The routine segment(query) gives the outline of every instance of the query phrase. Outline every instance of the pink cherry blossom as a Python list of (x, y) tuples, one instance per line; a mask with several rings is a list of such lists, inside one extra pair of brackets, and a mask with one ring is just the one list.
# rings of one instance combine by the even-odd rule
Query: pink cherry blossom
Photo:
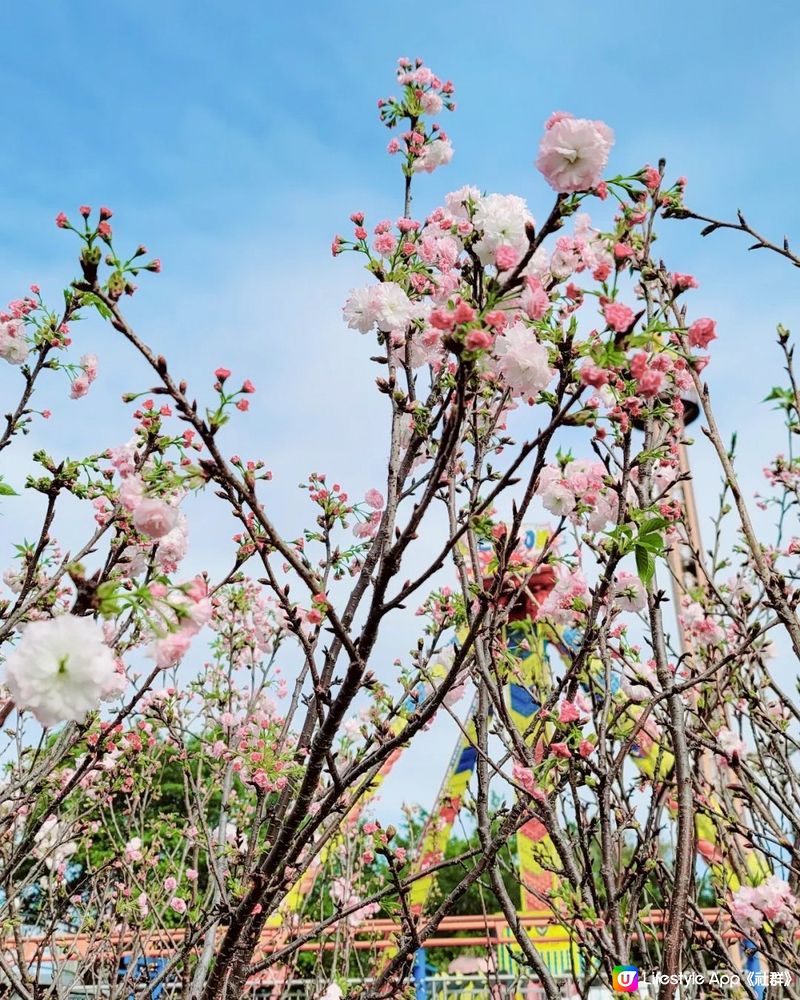
[(610, 378), (609, 374), (606, 370), (591, 362), (587, 362), (581, 367), (580, 372), (581, 380), (584, 384), (599, 388), (608, 383)]
[(512, 769), (513, 780), (525, 789), (529, 794), (533, 794), (535, 787), (535, 779), (530, 768), (526, 767), (519, 763), (515, 762)]
[(0, 321), (0, 356), (10, 364), (19, 365), (24, 363), (28, 355), (28, 347), (25, 336), (24, 323), (18, 319), (10, 319), (5, 321)]
[(540, 320), (544, 318), (551, 307), (551, 300), (538, 279), (529, 276), (526, 286), (523, 291), (520, 301), (521, 305), (531, 320)]
[(660, 372), (651, 368), (645, 368), (639, 377), (637, 383), (637, 390), (638, 394), (645, 398), (653, 398), (659, 395), (662, 389), (664, 382), (664, 375)]
[(471, 330), (467, 335), (464, 342), (467, 349), (473, 351), (486, 350), (490, 348), (494, 342), (494, 337), (489, 331), (483, 330)]
[(766, 922), (791, 926), (796, 925), (800, 902), (791, 891), (787, 882), (773, 875), (757, 886), (742, 886), (735, 892), (731, 901), (731, 909), (734, 916), (747, 931), (758, 930)]
[(494, 260), (496, 266), (498, 270), (503, 271), (509, 270), (515, 266), (519, 259), (519, 251), (514, 247), (507, 244), (502, 244), (495, 249)]
[(321, 994), (319, 995), (318, 1000), (342, 1000), (343, 995), (341, 987), (336, 982), (331, 982)]
[(724, 631), (714, 619), (706, 614), (701, 604), (697, 601), (693, 601), (687, 596), (682, 599), (682, 606), (679, 618), (680, 623), (699, 645), (703, 647), (715, 645), (724, 638)]
[(162, 538), (175, 528), (178, 521), (178, 512), (177, 508), (157, 498), (148, 498), (141, 501), (135, 508), (133, 514), (133, 521), (137, 530), (151, 538), (156, 539)]
[(576, 722), (581, 718), (581, 714), (577, 706), (571, 701), (564, 699), (559, 706), (559, 722), (566, 723)]
[(742, 759), (746, 752), (746, 745), (740, 737), (727, 727), (722, 727), (717, 734), (717, 742), (724, 756), (731, 760), (736, 761)]
[(152, 651), (158, 667), (164, 669), (174, 665), (179, 662), (190, 648), (192, 635), (183, 630), (168, 634), (154, 643)]
[(560, 112), (556, 120), (550, 119), (541, 141), (536, 165), (552, 188), (560, 193), (588, 190), (594, 187), (600, 182), (614, 138), (612, 130), (603, 122), (578, 119)]
[(436, 115), (441, 111), (443, 104), (441, 97), (433, 91), (425, 91), (420, 98), (420, 103), (424, 112), (429, 115)]
[(566, 483), (558, 481), (553, 481), (541, 492), (542, 503), (547, 510), (557, 516), (562, 517), (571, 513), (576, 505), (576, 496)]
[(397, 240), (391, 233), (385, 233), (376, 237), (373, 246), (376, 252), (385, 257), (390, 257), (394, 252), (397, 246)]
[(381, 511), (374, 511), (366, 521), (356, 523), (353, 528), (353, 534), (357, 537), (363, 539), (373, 538), (377, 534), (381, 521)]
[(699, 282), (692, 275), (676, 272), (671, 277), (671, 281), (672, 285), (675, 290), (684, 290), (699, 287)]
[(550, 593), (540, 605), (538, 617), (551, 619), (556, 622), (564, 624), (572, 621), (575, 616), (575, 605), (584, 606), (589, 596), (588, 586), (582, 572), (576, 571), (558, 580)]
[(621, 610), (634, 612), (644, 609), (646, 602), (646, 593), (643, 585), (638, 576), (620, 569), (615, 576), (612, 589), (613, 600)]
[(141, 839), (138, 837), (134, 837), (125, 844), (125, 855), (127, 860), (131, 862), (136, 862), (142, 860), (143, 856)]
[(88, 393), (90, 385), (90, 379), (85, 373), (72, 380), (70, 392), (70, 398), (75, 399), (82, 398)]
[(144, 485), (141, 479), (138, 475), (131, 475), (124, 477), (119, 489), (119, 500), (123, 507), (132, 512), (137, 508), (144, 498)]
[(437, 168), (450, 162), (453, 155), (453, 147), (448, 138), (438, 138), (433, 141), (425, 144), (420, 155), (414, 160), (413, 169), (417, 172), (424, 172), (431, 173)]
[(81, 359), (81, 365), (90, 383), (96, 379), (98, 370), (98, 359), (96, 355), (92, 354), (84, 354)]
[(619, 333), (627, 332), (634, 320), (634, 313), (629, 307), (621, 303), (615, 302), (607, 302), (603, 308), (603, 314), (610, 328)]
[(694, 321), (687, 330), (687, 338), (690, 346), (703, 349), (707, 349), (712, 340), (716, 339), (716, 324), (714, 320), (706, 317)]

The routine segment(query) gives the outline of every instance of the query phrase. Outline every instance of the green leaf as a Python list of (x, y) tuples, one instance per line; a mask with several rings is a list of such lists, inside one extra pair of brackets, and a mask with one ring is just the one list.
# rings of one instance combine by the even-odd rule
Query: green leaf
[(102, 300), (92, 293), (84, 293), (82, 301), (82, 304), (94, 306), (103, 318), (107, 320), (111, 318), (112, 314), (111, 310), (106, 305)]
[(653, 553), (660, 555), (663, 551), (663, 540), (660, 534), (653, 533), (640, 536), (636, 541), (636, 545), (644, 548)]
[(0, 478), (0, 496), (18, 496), (19, 494), (9, 485)]
[(635, 549), (635, 556), (638, 575), (644, 584), (648, 585), (653, 578), (655, 571), (655, 558), (647, 548), (637, 545)]
[(640, 527), (640, 535), (650, 534), (656, 532), (660, 532), (666, 527), (667, 523), (666, 519), (662, 517), (655, 517), (643, 523)]

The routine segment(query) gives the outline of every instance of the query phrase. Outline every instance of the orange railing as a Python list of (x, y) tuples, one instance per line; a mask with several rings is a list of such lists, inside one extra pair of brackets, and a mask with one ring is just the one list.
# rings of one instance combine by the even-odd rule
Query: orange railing
[[(46, 937), (36, 936), (25, 937), (22, 943), (26, 959), (32, 958), (51, 945), (56, 945), (64, 956), (85, 957), (89, 952), (112, 951), (118, 954), (130, 949), (135, 944), (138, 952), (154, 956), (171, 954), (183, 941), (186, 933), (179, 929), (157, 931), (135, 932), (100, 937), (96, 935), (60, 933)], [(435, 935), (425, 940), (425, 948), (449, 947), (453, 948), (495, 945), (508, 938), (509, 926), (503, 916), (458, 915), (445, 917), (440, 923)], [(352, 929), (351, 946), (358, 950), (392, 947), (402, 929), (398, 923), (389, 919), (369, 919)], [(258, 952), (262, 956), (283, 948), (294, 938), (314, 934), (315, 924), (302, 923), (292, 928), (285, 925), (264, 928)], [(701, 912), (704, 919), (723, 940), (735, 940), (741, 936), (730, 924), (727, 914), (722, 909), (706, 909)], [(335, 930), (332, 926), (300, 946), (301, 951), (329, 950), (335, 946), (330, 937)], [(660, 938), (665, 916), (664, 911), (652, 911), (644, 920), (646, 936)], [(533, 914), (519, 916), (521, 925), (530, 929), (546, 927), (554, 922), (552, 914)], [(5, 940), (5, 950), (16, 953), (16, 942)], [(548, 944), (571, 940), (565, 932), (564, 939), (549, 937)]]

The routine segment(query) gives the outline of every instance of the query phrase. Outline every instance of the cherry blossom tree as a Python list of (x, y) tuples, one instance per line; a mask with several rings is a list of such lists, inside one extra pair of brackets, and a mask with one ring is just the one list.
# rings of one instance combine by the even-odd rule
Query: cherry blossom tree
[[(518, 196), (464, 187), (425, 209), (425, 174), (448, 165), (454, 148), (438, 117), (455, 110), (454, 88), (422, 63), (401, 59), (395, 96), (378, 103), (402, 177), (397, 203), (377, 222), (356, 210), (331, 252), (360, 254), (366, 275), (344, 304), (342, 336), (361, 334), (385, 405), (385, 477), (355, 500), (333, 470), (311, 473), (301, 488), (308, 526), (300, 538), (287, 537), (271, 512), (276, 483), (261, 457), (236, 454), (236, 426), (246, 419), (254, 382), (221, 366), (193, 388), (126, 315), (125, 300), (161, 266), (144, 248), (120, 249), (108, 207), (55, 218), (78, 252), (77, 271), (57, 309), (34, 286), (0, 315), (1, 452), (51, 416), (38, 401), (60, 377), (74, 401), (89, 393), (103, 361), (80, 351), (79, 319), (95, 314), (108, 326), (114, 350), (147, 362), (152, 384), (130, 387), (131, 435), (79, 460), (35, 451), (36, 473), (22, 483), (12, 462), (0, 482), (3, 507), (36, 497), (43, 511), (37, 537), (14, 546), (4, 536), (5, 588), (0, 607), (5, 774), (0, 807), (1, 975), (12, 996), (62, 996), (67, 965), (44, 987), (40, 969), (55, 955), (72, 954), (69, 976), (108, 982), (111, 997), (132, 994), (138, 958), (168, 953), (158, 977), (192, 1000), (239, 999), (254, 975), (282, 977), (310, 962), (305, 946), (323, 943), (312, 965), (326, 996), (342, 995), (337, 977), (362, 974), (351, 996), (404, 996), (414, 954), (475, 891), (509, 923), (520, 960), (554, 1000), (560, 990), (518, 913), (525, 897), (566, 931), (584, 960), (574, 973), (581, 995), (621, 963), (661, 970), (665, 999), (686, 967), (737, 969), (751, 952), (771, 971), (800, 972), (797, 936), (800, 806), (797, 680), (785, 665), (800, 655), (796, 573), (800, 460), (792, 452), (800, 411), (790, 335), (778, 330), (788, 380), (770, 393), (788, 427), (789, 449), (767, 462), (765, 493), (751, 502), (703, 378), (718, 327), (692, 305), (698, 280), (666, 266), (653, 252), (658, 226), (701, 221), (704, 235), (731, 227), (800, 267), (788, 243), (774, 244), (746, 223), (709, 219), (686, 207), (686, 179), (669, 180), (664, 163), (612, 175), (613, 133), (607, 124), (556, 111), (545, 124), (535, 164), (556, 195), (543, 213)], [(438, 714), (455, 717), (476, 752), (472, 844), (420, 864), (420, 825), (398, 832), (367, 807), (374, 787)], [(686, 501), (693, 407), (718, 459), (722, 485), (709, 548), (699, 547)], [(201, 492), (218, 505), (226, 570), (189, 575), (181, 570), (195, 529), (181, 505)], [(394, 948), (362, 955), (352, 946), (358, 926), (378, 912), (396, 921)], [(513, 875), (513, 837), (536, 823), (536, 879)], [(410, 636), (393, 665), (379, 662), (378, 641), (397, 620)], [(67, 550), (58, 541), (63, 510), (82, 509), (85, 540)], [(510, 682), (526, 688), (536, 709), (521, 729), (504, 696)], [(527, 526), (543, 509), (550, 521), (545, 543), (532, 550), (520, 544)], [(757, 535), (754, 505), (776, 514), (773, 540)], [(410, 903), (416, 883), (443, 874), (422, 908)], [(467, 690), (475, 693), (474, 731), (460, 710)], [(254, 365), (253, 378), (262, 391), (270, 379)]]

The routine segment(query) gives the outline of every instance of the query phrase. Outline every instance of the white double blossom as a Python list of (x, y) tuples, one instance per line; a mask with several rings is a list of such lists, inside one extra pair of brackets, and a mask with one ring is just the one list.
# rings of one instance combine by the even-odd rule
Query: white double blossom
[(42, 725), (48, 727), (66, 720), (82, 721), (89, 710), (96, 708), (101, 700), (119, 692), (122, 675), (118, 671), (114, 655), (103, 639), (102, 627), (91, 619), (64, 614), (52, 619), (31, 622), (23, 630), (20, 642), (5, 662), (6, 682), (17, 708), (30, 710)]
[(496, 340), (495, 351), (497, 356), (496, 369), (514, 394), (535, 397), (554, 378), (555, 372), (550, 366), (546, 347), (537, 340), (533, 331), (521, 323), (514, 323)]
[(513, 195), (489, 194), (478, 199), (476, 208), (472, 220), (481, 237), (475, 245), (475, 251), (483, 264), (493, 263), (495, 253), (500, 246), (511, 246), (521, 255), (527, 249), (529, 241), (526, 232), (526, 224), (534, 221), (523, 198)]

